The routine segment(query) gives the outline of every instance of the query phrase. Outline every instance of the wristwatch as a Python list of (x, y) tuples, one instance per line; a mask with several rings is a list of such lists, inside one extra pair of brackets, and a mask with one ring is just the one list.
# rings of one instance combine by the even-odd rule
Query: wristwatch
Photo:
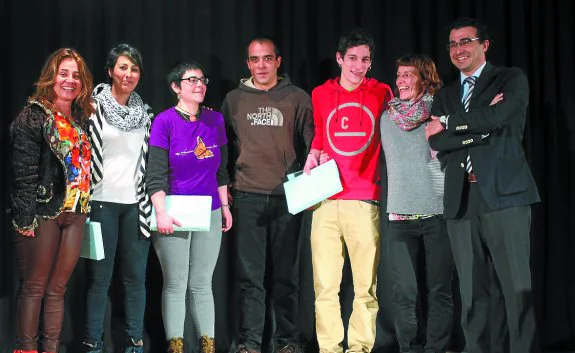
[(447, 126), (449, 115), (442, 115), (444, 116), (440, 116), (439, 119), (440, 123), (445, 127), (447, 127)]

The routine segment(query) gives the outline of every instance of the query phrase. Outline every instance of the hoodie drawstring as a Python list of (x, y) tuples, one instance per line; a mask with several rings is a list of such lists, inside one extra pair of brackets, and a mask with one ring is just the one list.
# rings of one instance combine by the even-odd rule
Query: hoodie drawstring
[(339, 122), (339, 90), (336, 90), (336, 126)]
[(360, 127), (362, 126), (363, 116), (363, 90), (360, 90), (360, 122)]
[[(365, 82), (362, 80), (361, 84), (355, 89), (360, 91), (359, 92), (359, 96), (360, 122), (360, 126), (361, 128), (363, 124), (364, 102), (364, 95), (363, 93), (364, 89), (370, 89), (366, 87), (368, 86), (361, 87)], [(340, 97), (340, 90), (344, 90), (344, 88), (338, 84), (336, 80), (333, 80), (334, 84), (338, 86), (335, 90), (336, 92), (336, 118), (335, 120), (336, 124), (339, 124)], [(353, 91), (351, 92), (345, 92), (348, 93), (352, 93)], [(366, 79), (365, 77), (364, 80)]]

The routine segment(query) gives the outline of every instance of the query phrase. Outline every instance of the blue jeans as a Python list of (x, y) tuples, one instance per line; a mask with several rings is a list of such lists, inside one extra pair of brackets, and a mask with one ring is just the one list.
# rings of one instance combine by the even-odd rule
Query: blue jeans
[(126, 338), (143, 339), (143, 323), (146, 299), (145, 278), (150, 241), (140, 236), (138, 228), (138, 205), (93, 201), (90, 216), (91, 221), (100, 222), (101, 226), (105, 253), (105, 258), (99, 261), (88, 260), (87, 311), (87, 317), (85, 339), (96, 341), (102, 339), (104, 319), (106, 311), (108, 292), (113, 273), (116, 252), (121, 262), (121, 272), (125, 291), (124, 306), (126, 322)]

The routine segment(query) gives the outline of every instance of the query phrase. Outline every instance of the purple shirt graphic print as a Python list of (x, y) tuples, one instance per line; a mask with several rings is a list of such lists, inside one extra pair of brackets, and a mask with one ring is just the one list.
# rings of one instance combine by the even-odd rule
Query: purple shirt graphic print
[(222, 207), (218, 194), (217, 172), (221, 162), (220, 147), (227, 144), (225, 125), (223, 116), (219, 112), (203, 109), (200, 117), (197, 121), (191, 122), (184, 119), (173, 107), (156, 116), (152, 124), (150, 136), (150, 145), (168, 150), (169, 162), (168, 187), (169, 187), (168, 195), (185, 195), (212, 196), (212, 210)]

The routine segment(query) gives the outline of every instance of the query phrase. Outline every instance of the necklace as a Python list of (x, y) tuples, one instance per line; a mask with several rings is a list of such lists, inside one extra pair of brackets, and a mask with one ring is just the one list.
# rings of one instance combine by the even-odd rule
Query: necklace
[[(191, 113), (179, 106), (179, 104), (175, 107), (178, 112), (182, 114), (184, 118), (190, 121), (195, 121), (199, 119), (200, 114), (201, 110), (201, 107), (198, 106), (198, 110), (193, 114)], [(193, 116), (193, 120), (192, 119)]]

